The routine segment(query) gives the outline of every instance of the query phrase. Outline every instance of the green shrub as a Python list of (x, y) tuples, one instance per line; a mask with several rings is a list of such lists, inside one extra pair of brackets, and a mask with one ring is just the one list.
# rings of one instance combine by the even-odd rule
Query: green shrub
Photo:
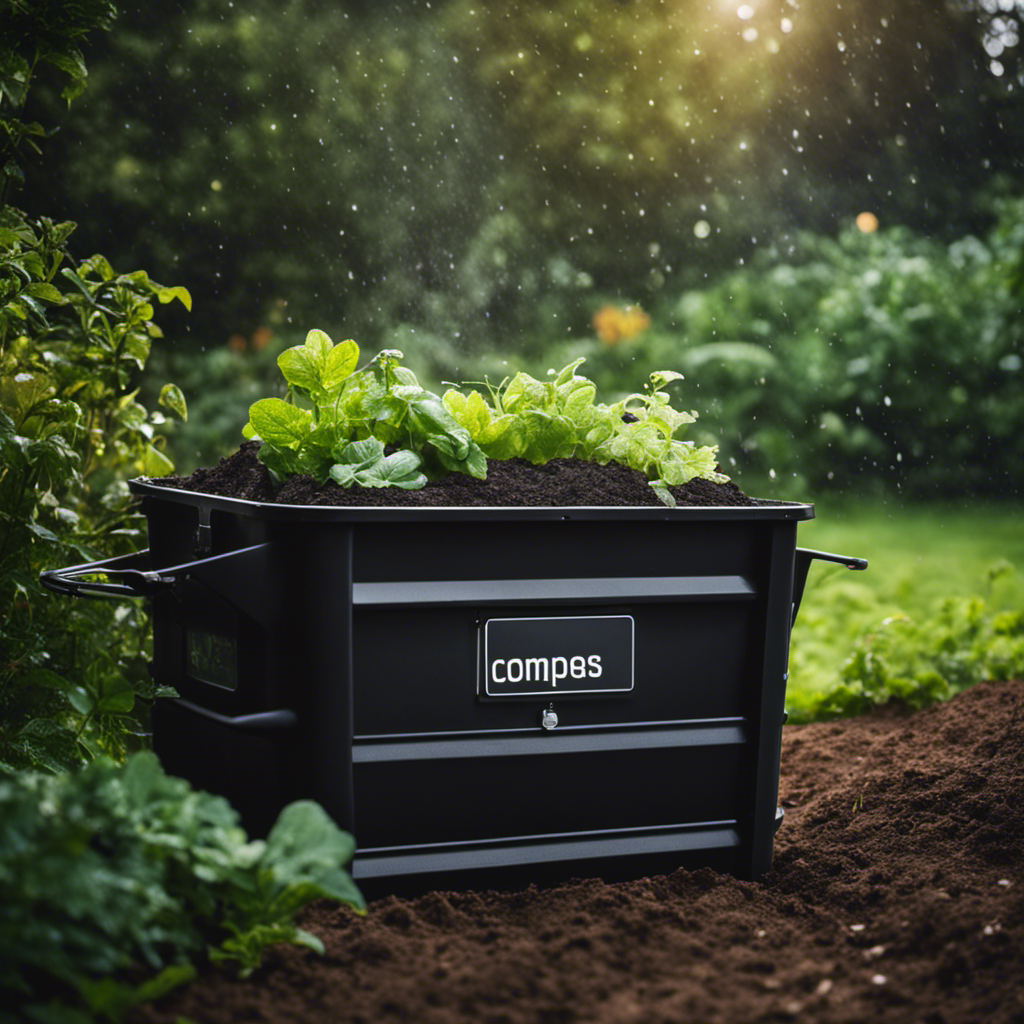
[[(108, 26), (112, 11), (110, 3), (85, 2), (78, 4), (16, 4), (5, 7), (5, 29), (0, 46), (0, 390), (0, 764), (61, 770), (102, 752), (119, 758), (138, 744), (142, 726), (135, 713), (137, 699), (156, 695), (143, 660), (144, 617), (140, 609), (96, 602), (67, 603), (44, 595), (37, 580), (40, 569), (119, 553), (133, 545), (138, 530), (123, 478), (130, 473), (164, 474), (173, 467), (161, 449), (162, 412), (149, 412), (136, 400), (137, 379), (161, 330), (153, 323), (154, 303), (192, 302), (186, 289), (162, 287), (141, 271), (119, 275), (102, 255), (76, 262), (67, 247), (76, 225), (29, 215), (8, 203), (12, 189), (23, 179), (22, 158), (44, 130), (20, 118), (34, 74), (47, 63), (68, 76), (68, 101), (85, 85), (85, 68), (76, 40), (91, 28)], [(184, 416), (185, 402), (178, 388), (167, 384), (158, 396), (165, 406)]]
[(996, 205), (997, 222), (984, 238), (966, 237), (948, 246), (898, 227), (868, 235), (852, 228), (835, 239), (805, 233), (786, 251), (765, 247), (751, 265), (725, 275), (715, 284), (653, 311), (651, 329), (612, 346), (594, 340), (576, 341), (552, 354), (554, 362), (586, 355), (590, 374), (603, 387), (614, 388), (636, 362), (679, 367), (687, 376), (687, 388), (706, 413), (693, 432), (699, 443), (719, 443), (725, 471), (745, 485), (793, 494), (795, 489), (861, 489), (881, 483), (913, 494), (1004, 493), (1021, 488), (1024, 462), (1024, 406), (1020, 401), (1024, 334), (1019, 315), (1024, 277), (1024, 199), (1006, 199)]
[(892, 701), (914, 709), (945, 699), (981, 681), (1024, 678), (1024, 610), (1003, 607), (992, 597), (995, 581), (1018, 576), (1012, 564), (1004, 561), (992, 566), (987, 575), (987, 594), (939, 599), (930, 614), (914, 617), (901, 613), (889, 616), (859, 636), (853, 650), (840, 672), (840, 682), (817, 695), (804, 692), (790, 702), (791, 720), (798, 721), (857, 715)]
[(294, 926), (295, 913), (315, 898), (331, 898), (361, 910), (364, 902), (343, 866), (351, 859), (355, 845), (317, 805), (302, 801), (284, 808), (266, 841), (249, 841), (228, 803), (164, 774), (152, 753), (139, 753), (120, 766), (101, 759), (74, 773), (54, 776), (37, 773), (0, 774), (0, 989), (5, 992), (0, 1022), (118, 1020), (131, 1004), (152, 999), (194, 976), (197, 962), (233, 960), (244, 973), (258, 965), (267, 946), (281, 942), (300, 943), (322, 953), (320, 940)]

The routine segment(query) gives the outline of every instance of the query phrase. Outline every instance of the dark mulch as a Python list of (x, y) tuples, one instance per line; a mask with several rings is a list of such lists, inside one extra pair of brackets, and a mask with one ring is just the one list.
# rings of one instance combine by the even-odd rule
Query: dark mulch
[(593, 1022), (599, 1024), (792, 1021), (948, 1024), (1024, 1022), (1024, 682), (982, 684), (947, 703), (906, 717), (889, 710), (852, 721), (785, 728), (781, 800), (786, 809), (772, 872), (762, 883), (745, 882), (704, 869), (616, 884), (588, 878), (552, 889), (515, 892), (434, 892), (412, 900), (390, 897), (372, 903), (365, 918), (323, 903), (306, 910), (302, 923), (325, 942), (326, 957), (282, 947), (249, 980), (237, 981), (218, 969), (133, 1020), (169, 1024), (183, 1017), (201, 1024), (240, 1022), (329, 1024), (407, 1021), (420, 1024)]
[[(220, 460), (216, 467), (198, 469), (188, 477), (168, 477), (153, 481), (164, 486), (256, 501), (297, 505), (477, 507), (490, 506), (658, 506), (662, 504), (642, 473), (617, 463), (602, 465), (575, 458), (559, 458), (538, 466), (520, 458), (489, 461), (486, 481), (456, 472), (413, 492), (394, 488), (342, 488), (332, 482), (321, 486), (308, 476), (294, 476), (276, 490), (266, 467), (257, 458), (258, 442), (245, 442), (237, 452)], [(735, 484), (696, 479), (671, 489), (679, 506), (749, 506), (763, 503), (748, 496)]]

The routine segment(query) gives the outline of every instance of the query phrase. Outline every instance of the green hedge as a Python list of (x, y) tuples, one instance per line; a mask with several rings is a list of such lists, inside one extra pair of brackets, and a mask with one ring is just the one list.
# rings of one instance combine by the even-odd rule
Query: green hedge
[(998, 220), (985, 237), (967, 236), (948, 246), (900, 227), (867, 234), (851, 228), (835, 238), (806, 234), (785, 250), (765, 249), (751, 265), (726, 274), (708, 288), (689, 292), (653, 311), (650, 329), (610, 347), (591, 339), (560, 347), (553, 360), (586, 354), (588, 372), (604, 386), (625, 388), (635, 366), (664, 365), (684, 371), (686, 400), (703, 411), (694, 439), (720, 444), (724, 468), (743, 484), (779, 491), (890, 487), (913, 496), (959, 493), (1019, 494), (1024, 480), (1024, 405), (1021, 401), (1024, 329), (1020, 314), (1024, 293), (1024, 199), (1012, 198), (997, 203)]

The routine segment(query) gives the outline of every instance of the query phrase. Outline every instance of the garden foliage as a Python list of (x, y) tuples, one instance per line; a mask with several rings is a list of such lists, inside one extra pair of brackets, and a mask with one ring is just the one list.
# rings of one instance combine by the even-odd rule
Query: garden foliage
[(337, 829), (318, 805), (302, 801), (285, 807), (265, 841), (250, 841), (224, 799), (192, 790), (184, 781), (164, 775), (152, 753), (137, 753), (120, 767), (102, 758), (73, 774), (0, 773), (0, 990), (3, 994), (0, 1022), (28, 1021), (85, 1024), (92, 1020), (117, 1021), (132, 1004), (153, 999), (194, 976), (198, 964), (226, 960), (246, 974), (256, 967), (268, 945), (288, 941), (323, 952), (319, 939), (294, 925), (294, 914), (313, 899), (329, 898), (361, 910), (364, 902), (344, 868), (355, 850), (351, 837)]
[[(1019, 574), (1012, 564), (1003, 560), (991, 566), (986, 575), (984, 592), (939, 599), (930, 610), (913, 614), (901, 612), (884, 617), (854, 639), (852, 651), (841, 668), (839, 680), (816, 693), (802, 687), (790, 702), (790, 714), (793, 721), (807, 721), (860, 714), (891, 702), (913, 710), (946, 699), (979, 682), (1024, 678), (1024, 613), (1016, 602), (1010, 608), (993, 595), (997, 582), (1019, 583)], [(834, 591), (831, 603), (817, 609), (817, 616), (828, 621), (842, 620), (843, 593)]]
[[(153, 321), (156, 304), (192, 302), (185, 288), (158, 285), (144, 272), (118, 273), (101, 254), (77, 261), (68, 248), (76, 224), (32, 215), (11, 204), (12, 194), (24, 177), (24, 160), (46, 131), (22, 117), (34, 75), (47, 65), (64, 75), (68, 102), (84, 88), (86, 72), (78, 42), (90, 29), (108, 27), (112, 5), (95, 1), (76, 4), (7, 4), (0, 56), (0, 159), (3, 177), (0, 201), (0, 764), (65, 770), (101, 752), (120, 757), (137, 744), (142, 729), (135, 702), (156, 696), (143, 659), (144, 616), (140, 609), (44, 598), (37, 577), (41, 569), (118, 553), (133, 545), (138, 532), (124, 480), (131, 473), (165, 474), (172, 468), (160, 435), (165, 416), (137, 401), (138, 378), (161, 331)], [(168, 384), (159, 393), (160, 404), (184, 417), (184, 396)]]
[(403, 350), (424, 379), (463, 379), (453, 371), (483, 350), (533, 356), (568, 331), (584, 334), (595, 306), (606, 297), (651, 304), (736, 266), (736, 260), (799, 226), (824, 235), (869, 209), (886, 225), (899, 223), (949, 238), (982, 230), (986, 215), (969, 198), (998, 173), (1019, 174), (1022, 131), (1019, 46), (1000, 47), (1003, 75), (993, 75), (984, 46), (1020, 23), (1014, 5), (953, 0), (861, 0), (799, 12), (787, 2), (739, 5), (564, 0), (542, 5), (464, 0), (417, 4), (194, 0), (172, 5), (123, 0), (123, 17), (90, 67), (91, 87), (70, 117), (84, 127), (53, 139), (57, 157), (36, 186), (97, 215), (88, 228), (97, 248), (165, 274), (187, 265), (197, 300), (192, 350), (264, 324), (283, 329), (290, 315)]
[(694, 436), (721, 445), (724, 466), (749, 492), (794, 497), (796, 492), (881, 486), (916, 496), (955, 493), (1006, 495), (1024, 485), (1024, 406), (1019, 399), (1024, 378), (1024, 332), (1019, 313), (1024, 294), (1024, 199), (1006, 199), (997, 204), (998, 219), (987, 233), (946, 244), (897, 227), (867, 235), (853, 228), (834, 238), (804, 233), (791, 247), (765, 247), (751, 263), (652, 311), (652, 326), (635, 338), (611, 346), (592, 341), (562, 346), (556, 358), (586, 355), (596, 381), (608, 388), (638, 360), (679, 366), (701, 397), (707, 414)]

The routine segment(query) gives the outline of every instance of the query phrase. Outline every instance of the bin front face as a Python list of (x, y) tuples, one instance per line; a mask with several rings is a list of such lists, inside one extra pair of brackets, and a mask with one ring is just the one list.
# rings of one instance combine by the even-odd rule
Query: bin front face
[[(508, 524), (498, 537), (474, 525), (417, 524), (402, 532), (397, 546), (385, 527), (362, 527), (355, 533), (353, 617), (353, 759), (356, 833), (363, 848), (517, 840), (523, 837), (670, 828), (732, 830), (729, 842), (749, 834), (765, 654), (764, 631), (773, 524), (738, 530), (735, 523), (598, 523), (569, 521)], [(603, 674), (591, 681), (592, 658)], [(604, 665), (614, 670), (603, 690)]]
[[(155, 674), (184, 697), (171, 714), (156, 717), (156, 745), (181, 774), (250, 808), (245, 820), (263, 830), (288, 799), (318, 798), (359, 843), (353, 874), (363, 882), (442, 874), (451, 886), (482, 868), (561, 862), (567, 873), (601, 873), (603, 865), (634, 863), (639, 874), (648, 857), (728, 852), (740, 873), (756, 874), (770, 862), (797, 519), (813, 515), (809, 505), (779, 516), (695, 515), (578, 515), (475, 519), (471, 509), (457, 514), (375, 518), (369, 510), (309, 522), (217, 501), (197, 513), (178, 492), (170, 503), (148, 498), (152, 549), (186, 562), (198, 531), (215, 553), (238, 551), (240, 569), (231, 579), (187, 578), (175, 598), (162, 596), (155, 609)], [(269, 814), (253, 809), (252, 792), (268, 793)]]

